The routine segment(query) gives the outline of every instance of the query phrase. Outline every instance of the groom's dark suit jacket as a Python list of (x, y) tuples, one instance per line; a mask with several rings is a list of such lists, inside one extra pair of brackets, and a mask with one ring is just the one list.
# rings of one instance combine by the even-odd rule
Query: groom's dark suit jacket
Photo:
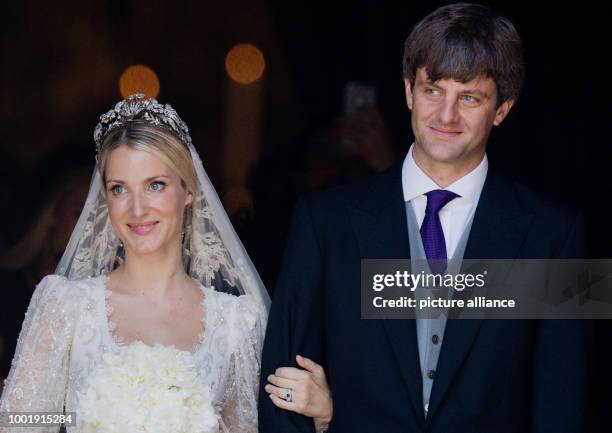
[[(269, 318), (262, 362), (259, 414), (260, 433), (313, 432), (312, 420), (274, 407), (263, 388), (267, 376), (280, 366), (296, 366), (295, 355), (301, 354), (322, 364), (328, 376), (334, 400), (334, 413), (329, 432), (357, 433), (362, 432), (502, 433), (507, 432), (585, 433), (587, 373), (587, 323), (576, 321), (480, 320), (448, 320), (426, 419), (423, 412), (421, 377), (414, 320), (360, 320), (360, 259), (365, 258), (408, 258), (410, 253), (400, 165), (361, 183), (305, 197), (298, 202)], [(561, 211), (505, 178), (489, 171), (475, 215), (464, 258), (572, 258), (582, 254), (582, 226), (577, 215)]]

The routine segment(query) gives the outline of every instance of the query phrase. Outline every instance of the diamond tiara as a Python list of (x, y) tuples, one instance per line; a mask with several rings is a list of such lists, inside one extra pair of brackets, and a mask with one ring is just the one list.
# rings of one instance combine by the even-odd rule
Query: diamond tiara
[(94, 140), (96, 144), (96, 154), (98, 154), (102, 144), (107, 136), (112, 132), (122, 127), (131, 122), (147, 123), (159, 127), (163, 128), (174, 134), (188, 147), (192, 144), (192, 142), (187, 125), (180, 118), (175, 110), (168, 104), (163, 105), (153, 98), (147, 98), (143, 93), (136, 93), (129, 96), (128, 98), (117, 103), (114, 108), (100, 116), (100, 120), (94, 131)]

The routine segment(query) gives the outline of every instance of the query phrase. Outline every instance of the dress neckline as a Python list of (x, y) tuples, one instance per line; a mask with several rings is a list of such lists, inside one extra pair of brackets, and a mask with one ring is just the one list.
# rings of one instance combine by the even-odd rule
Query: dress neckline
[(181, 349), (173, 345), (167, 345), (160, 343), (149, 344), (139, 340), (133, 340), (128, 342), (114, 333), (117, 324), (112, 320), (111, 316), (113, 312), (113, 308), (108, 301), (112, 292), (108, 285), (109, 275), (105, 273), (100, 276), (99, 280), (102, 287), (102, 319), (106, 335), (113, 346), (118, 350), (139, 342), (149, 347), (156, 347), (158, 346), (172, 348), (176, 350), (194, 355), (199, 352), (203, 345), (207, 335), (209, 326), (208, 319), (208, 313), (209, 309), (207, 303), (211, 289), (203, 285), (198, 280), (194, 280), (203, 293), (201, 304), (202, 308), (202, 318), (201, 316), (202, 331), (199, 337), (190, 350)]

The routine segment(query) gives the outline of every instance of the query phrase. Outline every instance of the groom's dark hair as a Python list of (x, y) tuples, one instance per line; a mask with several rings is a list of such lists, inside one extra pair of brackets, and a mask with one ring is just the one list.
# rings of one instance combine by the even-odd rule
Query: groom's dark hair
[(405, 43), (403, 62), (403, 74), (413, 87), (417, 68), (424, 66), (430, 79), (434, 82), (441, 79), (452, 79), (465, 83), (479, 76), (491, 77), (497, 85), (497, 104), (518, 98), (524, 79), (524, 69), (521, 39), (513, 24), (507, 19), (496, 15), (489, 7), (466, 3), (457, 3), (440, 7), (416, 24)]

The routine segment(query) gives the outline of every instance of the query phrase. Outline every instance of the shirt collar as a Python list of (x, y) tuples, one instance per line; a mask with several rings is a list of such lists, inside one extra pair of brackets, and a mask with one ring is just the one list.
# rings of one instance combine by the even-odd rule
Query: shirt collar
[[(441, 188), (417, 165), (413, 157), (413, 146), (412, 144), (402, 166), (402, 184), (405, 201), (409, 201), (430, 191)], [(454, 192), (476, 206), (484, 184), (488, 170), (488, 159), (486, 153), (478, 166), (470, 172), (444, 189)]]

